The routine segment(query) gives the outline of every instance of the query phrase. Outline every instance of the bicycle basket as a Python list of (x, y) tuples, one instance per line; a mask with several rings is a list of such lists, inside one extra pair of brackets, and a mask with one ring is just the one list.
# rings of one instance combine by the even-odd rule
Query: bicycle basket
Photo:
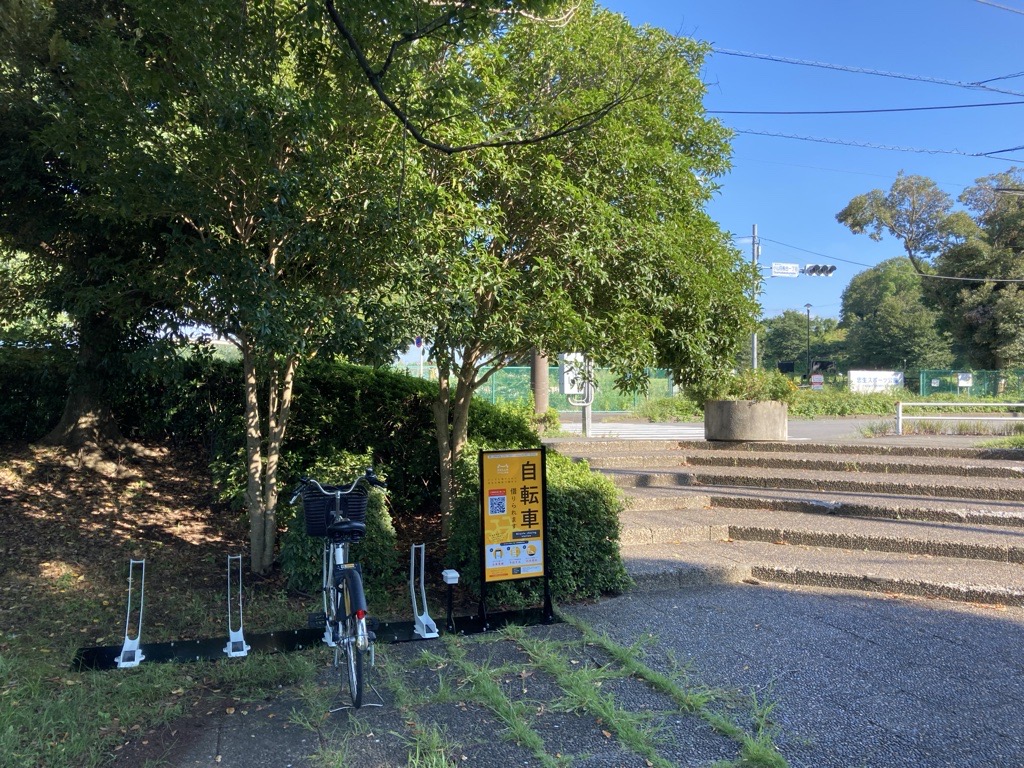
[[(305, 488), (301, 495), (305, 519), (307, 535), (317, 537), (327, 537), (327, 527), (334, 517), (335, 499), (334, 495), (325, 495), (315, 488)], [(365, 522), (368, 502), (368, 496), (363, 488), (357, 488), (353, 492), (340, 497), (340, 509), (341, 517), (356, 522)], [(333, 492), (344, 486), (323, 485), (325, 491)]]

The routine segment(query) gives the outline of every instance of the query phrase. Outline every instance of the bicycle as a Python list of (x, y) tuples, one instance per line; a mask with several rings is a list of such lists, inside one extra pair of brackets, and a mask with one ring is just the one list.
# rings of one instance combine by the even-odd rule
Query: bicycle
[(334, 667), (339, 667), (339, 654), (344, 651), (348, 685), (354, 709), (363, 706), (363, 661), (366, 654), (370, 656), (370, 667), (374, 665), (374, 633), (368, 628), (366, 603), (360, 565), (349, 560), (349, 545), (362, 541), (366, 534), (366, 513), (371, 487), (386, 488), (371, 468), (346, 486), (323, 485), (313, 478), (302, 477), (291, 499), (292, 505), (301, 495), (307, 535), (325, 538), (322, 560), (322, 586), (325, 629), (323, 641), (334, 650)]

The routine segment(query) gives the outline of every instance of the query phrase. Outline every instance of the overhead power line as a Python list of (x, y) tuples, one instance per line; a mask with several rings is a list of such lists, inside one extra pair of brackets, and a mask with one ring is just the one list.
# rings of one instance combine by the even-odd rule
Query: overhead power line
[(923, 154), (942, 154), (976, 158), (986, 158), (1003, 161), (1018, 162), (1024, 162), (1024, 159), (998, 157), (1006, 153), (1021, 150), (1024, 146), (1003, 149), (987, 152), (970, 153), (954, 149), (931, 149), (879, 144), (849, 140), (809, 136), (805, 136), (775, 132), (741, 129), (733, 129), (736, 134), (763, 136), (837, 145), (873, 149)]
[(806, 249), (761, 236), (757, 237), (759, 241), (771, 242), (778, 245), (831, 261), (836, 261), (869, 268), (873, 265), (852, 261), (824, 254)]
[(999, 9), (1008, 11), (1014, 13), (1020, 14), (1024, 14), (1024, 10), (1007, 6), (994, 2), (991, 0), (976, 0), (984, 5), (988, 5)]
[(1024, 283), (1024, 278), (1017, 279), (1007, 278), (968, 277), (961, 277), (944, 275), (932, 274), (917, 270), (917, 274), (921, 277), (926, 278), (956, 281), (990, 283)]
[[(1017, 279), (1011, 278), (963, 277), (927, 273), (919, 269), (916, 263), (911, 260), (916, 272), (920, 277), (945, 280), (968, 282), (1017, 283), (1024, 283), (1024, 278)], [(869, 268), (876, 266), (848, 260), (824, 254), (799, 247), (761, 236), (757, 240), (774, 243), (781, 246), (829, 260), (841, 262)]]
[(995, 88), (982, 82), (973, 82), (957, 81), (926, 76), (911, 75), (867, 68), (833, 64), (819, 61), (798, 59), (773, 55), (724, 48), (712, 47), (714, 53), (731, 56), (825, 69), (911, 81), (950, 86), (974, 90), (981, 90), (1015, 96), (1024, 97), (1024, 92)]
[(837, 110), (764, 110), (760, 111), (744, 110), (707, 110), (707, 114), (728, 115), (783, 115), (787, 116), (808, 115), (837, 115), (860, 114), (893, 113), (963, 109), (1018, 105), (1024, 105), (1024, 101), (1010, 101), (968, 104), (935, 106), (929, 106), (894, 108), (853, 109)]
[(978, 80), (979, 84), (983, 84), (1000, 80), (1013, 79), (1024, 76), (1024, 71), (991, 78), (985, 80), (979, 81)]

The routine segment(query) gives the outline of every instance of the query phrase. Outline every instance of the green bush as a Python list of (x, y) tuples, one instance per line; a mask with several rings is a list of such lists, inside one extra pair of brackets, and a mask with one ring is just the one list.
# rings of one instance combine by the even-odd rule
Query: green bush
[(114, 396), (113, 408), (121, 431), (128, 438), (139, 441), (168, 441), (177, 448), (203, 446), (209, 460), (235, 454), (243, 443), (242, 372), (239, 364), (214, 357), (208, 347), (192, 346), (183, 352), (160, 344), (132, 355), (132, 368), (127, 372)]
[[(586, 463), (577, 463), (550, 450), (547, 455), (547, 482), (548, 550), (552, 571), (549, 575), (553, 597), (561, 601), (591, 598), (624, 590), (630, 583), (619, 552), (620, 515), (624, 508), (620, 492), (609, 480), (591, 471)], [(480, 592), (480, 536), (479, 480), (477, 470), (479, 446), (466, 450), (460, 470), (462, 489), (455, 506), (447, 562), (462, 575), (461, 582), (470, 593), (478, 596)], [(542, 579), (529, 579), (488, 585), (489, 602), (510, 607), (538, 605), (542, 602)]]
[(688, 389), (687, 394), (691, 399), (701, 404), (711, 400), (731, 400), (776, 401), (791, 402), (797, 388), (786, 376), (775, 370), (757, 369), (747, 369), (708, 383), (704, 386)]
[(436, 385), (388, 370), (328, 362), (317, 362), (300, 368), (295, 387), (295, 396), (282, 459), (283, 475), (289, 482), (308, 472), (321, 458), (346, 453), (367, 456), (369, 463), (388, 479), (389, 495), (397, 515), (436, 507), (439, 481), (438, 455), (433, 438), (433, 422), (430, 400)]
[(64, 350), (5, 348), (0, 350), (0, 441), (34, 441), (45, 435), (57, 422), (62, 412), (67, 395), (69, 377), (74, 365), (73, 355)]
[(827, 387), (821, 390), (802, 389), (797, 391), (789, 406), (789, 416), (808, 418), (819, 417), (836, 417), (862, 415), (894, 416), (896, 401), (907, 397), (887, 392), (873, 393), (858, 393), (843, 389)]
[(652, 422), (693, 421), (699, 421), (704, 417), (701, 407), (689, 398), (681, 396), (673, 397), (653, 398), (641, 401), (638, 405), (635, 412), (638, 416), (645, 418)]
[[(367, 534), (363, 541), (352, 546), (351, 556), (361, 565), (367, 598), (371, 605), (383, 605), (389, 590), (401, 583), (401, 575), (398, 569), (397, 539), (385, 494), (375, 490), (370, 496), (366, 516)], [(311, 537), (306, 534), (304, 512), (300, 501), (293, 506), (287, 505), (293, 489), (290, 485), (279, 502), (280, 524), (284, 529), (281, 539), (280, 561), (290, 588), (309, 593), (318, 591), (322, 583), (322, 557), (324, 538)], [(369, 462), (369, 456), (342, 452), (335, 454), (321, 456), (307, 468), (304, 474), (325, 484), (336, 485), (350, 481), (363, 473)]]

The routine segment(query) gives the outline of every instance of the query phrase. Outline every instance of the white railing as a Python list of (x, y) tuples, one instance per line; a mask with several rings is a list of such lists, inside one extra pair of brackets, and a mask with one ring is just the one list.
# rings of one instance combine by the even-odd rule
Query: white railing
[[(962, 402), (956, 403), (916, 402), (897, 402), (896, 419), (896, 435), (903, 435), (903, 421), (922, 420), (928, 421), (939, 420), (964, 421), (1019, 421), (1022, 417), (1018, 415), (993, 416), (970, 414), (960, 414), (952, 416), (932, 415), (903, 415), (903, 407), (955, 407), (962, 408), (972, 404)], [(977, 403), (976, 408), (1024, 408), (1024, 403)]]

